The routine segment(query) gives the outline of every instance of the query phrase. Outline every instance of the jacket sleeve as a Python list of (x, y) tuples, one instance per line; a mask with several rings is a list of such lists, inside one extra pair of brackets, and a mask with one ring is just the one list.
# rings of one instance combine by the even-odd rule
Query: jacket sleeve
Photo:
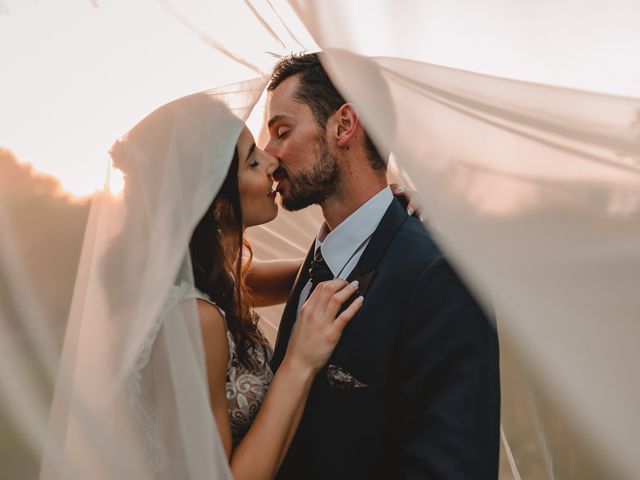
[(399, 374), (402, 418), (401, 431), (406, 479), (496, 479), (498, 475), (500, 403), (498, 339), (494, 323), (490, 321), (445, 259), (440, 256), (423, 270), (414, 286), (405, 315), (401, 343)]

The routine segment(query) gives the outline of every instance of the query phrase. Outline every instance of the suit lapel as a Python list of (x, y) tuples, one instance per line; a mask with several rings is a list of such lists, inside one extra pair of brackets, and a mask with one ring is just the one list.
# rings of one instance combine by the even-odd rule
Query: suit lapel
[[(380, 301), (375, 298), (368, 300), (366, 293), (376, 275), (376, 268), (394, 237), (397, 231), (408, 217), (406, 212), (398, 200), (394, 199), (392, 203), (388, 208), (380, 223), (374, 232), (369, 243), (357, 265), (349, 276), (348, 281), (359, 280), (359, 286), (358, 291), (350, 301), (346, 302), (343, 309), (347, 307), (356, 296), (363, 295), (365, 299), (363, 309), (370, 302)], [(352, 364), (353, 349), (349, 347), (352, 341), (361, 341), (360, 333), (362, 328), (368, 329), (367, 325), (371, 315), (375, 315), (375, 309), (368, 309), (367, 317), (360, 317), (360, 313), (356, 314), (344, 331), (343, 335), (334, 352), (329, 363), (335, 363), (339, 365)]]
[(286, 352), (293, 326), (295, 324), (300, 296), (303, 289), (309, 279), (308, 271), (313, 258), (315, 242), (314, 241), (297, 275), (292, 292), (284, 309), (278, 331), (274, 353), (271, 364), (272, 371), (275, 373), (282, 361)]
[(407, 214), (398, 200), (394, 199), (373, 234), (369, 242), (358, 263), (349, 276), (347, 281), (359, 280), (359, 286), (357, 295), (364, 295), (368, 288), (374, 276), (376, 267), (385, 252), (387, 247), (397, 231), (407, 218)]

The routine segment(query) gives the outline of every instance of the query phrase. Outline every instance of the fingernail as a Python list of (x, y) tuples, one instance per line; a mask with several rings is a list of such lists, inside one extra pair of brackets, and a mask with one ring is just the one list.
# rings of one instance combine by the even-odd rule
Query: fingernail
[(364, 299), (364, 297), (362, 296), (357, 297), (354, 301), (357, 302), (363, 303)]
[(413, 215), (414, 211), (415, 211), (413, 207), (408, 207), (407, 210), (407, 212), (409, 216)]
[(397, 187), (395, 191), (397, 193), (403, 193), (405, 192), (405, 188), (401, 187)]
[(350, 286), (354, 287), (352, 288), (357, 288), (359, 285), (359, 281), (357, 280), (355, 280), (351, 282)]

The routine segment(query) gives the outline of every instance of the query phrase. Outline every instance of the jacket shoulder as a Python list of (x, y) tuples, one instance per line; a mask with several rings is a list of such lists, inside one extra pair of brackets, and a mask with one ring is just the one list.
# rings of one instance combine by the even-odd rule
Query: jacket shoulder
[(424, 267), (443, 256), (441, 251), (427, 227), (415, 217), (408, 217), (399, 229), (389, 247), (389, 254), (395, 257), (411, 263), (417, 266), (419, 265)]

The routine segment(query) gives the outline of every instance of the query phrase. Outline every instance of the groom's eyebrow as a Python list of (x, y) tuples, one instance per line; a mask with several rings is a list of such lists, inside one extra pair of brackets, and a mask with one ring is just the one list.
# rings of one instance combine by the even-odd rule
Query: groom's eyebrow
[(268, 128), (271, 129), (273, 125), (279, 121), (284, 120), (289, 117), (287, 115), (277, 114), (279, 115), (274, 115), (268, 122)]
[(251, 157), (256, 147), (256, 144), (254, 143), (252, 143), (251, 147), (250, 147), (247, 155), (245, 159), (245, 162), (249, 160)]

